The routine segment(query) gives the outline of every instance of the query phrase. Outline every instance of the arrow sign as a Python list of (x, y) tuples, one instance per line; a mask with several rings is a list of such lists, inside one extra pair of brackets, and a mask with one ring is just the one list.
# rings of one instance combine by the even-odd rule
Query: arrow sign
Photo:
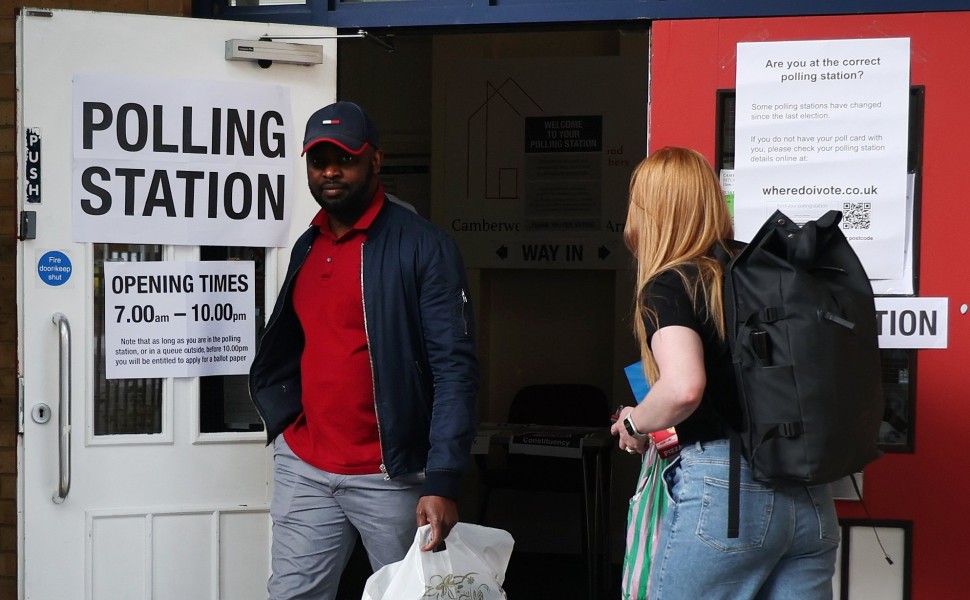
[(508, 248), (504, 245), (500, 246), (495, 252), (497, 256), (503, 260), (507, 258), (508, 254)]
[(609, 249), (605, 246), (600, 246), (598, 249), (598, 256), (601, 260), (605, 260), (611, 253)]

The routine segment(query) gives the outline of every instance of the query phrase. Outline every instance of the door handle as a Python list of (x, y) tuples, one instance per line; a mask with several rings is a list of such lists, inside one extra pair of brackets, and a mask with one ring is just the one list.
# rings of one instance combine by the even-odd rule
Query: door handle
[(71, 402), (72, 395), (71, 378), (71, 332), (68, 318), (61, 312), (53, 314), (52, 321), (58, 327), (59, 341), (59, 382), (58, 405), (58, 425), (59, 433), (58, 444), (59, 454), (59, 478), (58, 489), (52, 498), (53, 502), (57, 504), (63, 503), (70, 490), (71, 480)]

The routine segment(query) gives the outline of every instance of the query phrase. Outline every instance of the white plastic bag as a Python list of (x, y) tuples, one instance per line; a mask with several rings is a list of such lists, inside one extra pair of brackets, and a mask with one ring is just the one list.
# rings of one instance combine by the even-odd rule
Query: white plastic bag
[(430, 540), (430, 525), (424, 525), (417, 530), (414, 540), (404, 560), (384, 566), (369, 577), (365, 584), (362, 600), (507, 600), (502, 586), (514, 543), (512, 536), (507, 531), (471, 524), (457, 523), (445, 540), (446, 549), (438, 552), (421, 552), (420, 548)]

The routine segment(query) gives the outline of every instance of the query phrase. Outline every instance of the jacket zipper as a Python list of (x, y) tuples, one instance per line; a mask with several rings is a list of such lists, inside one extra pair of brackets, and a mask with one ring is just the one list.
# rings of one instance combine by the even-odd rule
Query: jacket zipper
[(379, 444), (381, 455), (380, 471), (384, 474), (384, 479), (389, 480), (383, 454), (382, 430), (377, 403), (377, 395), (373, 357), (369, 347), (371, 347), (367, 317), (366, 306), (366, 297), (364, 291), (364, 248), (366, 242), (361, 245), (360, 275), (362, 304), (365, 338), (368, 348), (368, 359), (370, 364), (372, 389), (374, 401), (375, 418), (377, 423)]
[(464, 328), (464, 334), (467, 336), (469, 332), (468, 322), (466, 316), (466, 308), (468, 305), (468, 300), (464, 287), (461, 290), (462, 305), (461, 310), (461, 317), (463, 322)]

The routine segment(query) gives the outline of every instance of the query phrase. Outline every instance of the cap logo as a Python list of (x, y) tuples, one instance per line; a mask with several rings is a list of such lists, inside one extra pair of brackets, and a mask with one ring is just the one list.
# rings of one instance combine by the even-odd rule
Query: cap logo
[(342, 122), (338, 119), (327, 119), (322, 121), (323, 126), (324, 125), (338, 125)]

